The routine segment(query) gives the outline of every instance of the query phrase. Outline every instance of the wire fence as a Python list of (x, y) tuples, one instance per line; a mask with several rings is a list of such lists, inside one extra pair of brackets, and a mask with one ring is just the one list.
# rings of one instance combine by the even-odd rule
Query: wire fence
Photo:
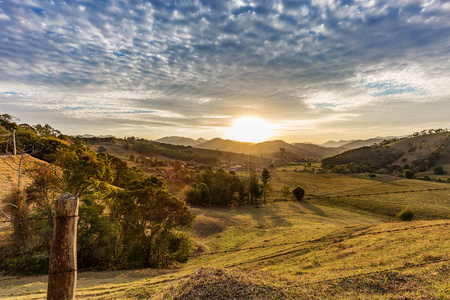
[[(415, 193), (419, 193), (437, 191), (450, 190), (450, 188), (432, 188), (428, 189), (413, 190), (395, 191), (389, 192), (367, 193), (363, 194), (331, 195), (327, 196), (315, 195), (307, 195), (308, 197), (301, 199), (304, 200), (325, 199), (348, 198), (354, 198), (370, 196), (385, 195), (394, 194)], [(270, 201), (264, 203), (260, 202), (261, 203), (247, 204), (239, 204), (242, 205), (248, 205), (263, 204), (281, 202), (297, 201), (299, 200), (281, 199), (278, 199)], [(48, 217), (40, 217), (36, 218), (33, 218), (16, 220), (15, 222), (30, 222), (42, 220), (48, 220)], [(105, 214), (92, 215), (92, 214), (85, 216), (110, 216), (114, 214), (109, 213)], [(14, 222), (11, 220), (0, 220), (0, 223), (9, 223)], [(81, 216), (73, 216), (76, 217), (83, 217)]]
[[(220, 251), (200, 253), (192, 255), (193, 258), (222, 254), (226, 254), (259, 249), (266, 249), (287, 246), (294, 246), (311, 243), (325, 242), (335, 242), (336, 240), (349, 239), (369, 235), (389, 233), (441, 226), (449, 226), (450, 222), (420, 226), (411, 226), (403, 228), (393, 229), (381, 231), (367, 231), (349, 235), (339, 235), (328, 237), (320, 237), (315, 239), (264, 245), (234, 249)], [(397, 271), (410, 268), (415, 268), (431, 264), (450, 261), (446, 258), (438, 261), (433, 261), (416, 264), (410, 264), (403, 266), (358, 274), (305, 283), (301, 283), (287, 286), (290, 287), (299, 287), (347, 279), (357, 277), (392, 271)], [(357, 197), (406, 193), (418, 193), (445, 190), (449, 190), (450, 188), (436, 188), (434, 189), (408, 190), (404, 191), (383, 192), (349, 195), (338, 195), (326, 196), (310, 195), (305, 200), (315, 199), (332, 198)], [(140, 266), (152, 263), (152, 261), (140, 261), (117, 264), (113, 266), (100, 266), (81, 268), (74, 270), (61, 271), (53, 274), (72, 272), (76, 271), (80, 272), (110, 270), (118, 270), (132, 266)], [(259, 261), (266, 260), (301, 251), (303, 249), (294, 249), (260, 257), (255, 260), (251, 260), (226, 266), (228, 268), (234, 267)], [(17, 222), (32, 222), (44, 220), (52, 220), (57, 219), (54, 217), (50, 218), (47, 216), (27, 219), (15, 220)], [(43, 276), (49, 275), (50, 273), (45, 274), (37, 274), (29, 276), (17, 276), (0, 279), (2, 281)], [(188, 276), (183, 276), (175, 278), (152, 283), (152, 285), (180, 280)], [(108, 213), (109, 214), (87, 215), (75, 215), (67, 217), (75, 217), (110, 216), (114, 214)], [(14, 222), (11, 220), (2, 220), (1, 223), (9, 223)]]

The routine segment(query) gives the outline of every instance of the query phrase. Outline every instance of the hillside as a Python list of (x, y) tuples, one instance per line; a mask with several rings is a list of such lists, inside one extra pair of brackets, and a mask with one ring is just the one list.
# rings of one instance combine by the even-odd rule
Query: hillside
[(346, 148), (340, 147), (332, 148), (334, 147), (325, 147), (313, 144), (303, 143), (294, 143), (293, 145), (301, 149), (314, 153), (320, 157), (324, 157), (338, 154), (347, 150)]
[[(195, 238), (196, 254), (188, 262), (167, 270), (152, 269), (78, 273), (77, 299), (189, 299), (271, 298), (296, 299), (329, 299), (331, 294), (335, 299), (446, 299), (450, 282), (450, 241), (447, 237), (450, 224), (450, 193), (444, 188), (450, 188), (448, 184), (404, 179), (391, 180), (388, 176), (373, 179), (353, 177), (339, 174), (318, 174), (294, 171), (294, 167), (272, 172), (272, 183), (275, 188), (269, 200), (283, 199), (279, 190), (282, 185), (294, 186), (301, 185), (307, 192), (305, 201), (278, 202), (234, 207), (191, 207), (191, 211), (197, 216), (191, 234)], [(47, 276), (21, 278), (5, 277), (0, 279), (0, 299), (40, 299), (45, 296)], [(395, 214), (408, 205), (417, 214), (412, 222), (399, 222)], [(439, 189), (432, 191), (419, 192), (425, 189)], [(412, 193), (402, 193), (411, 190), (420, 191)]]
[(376, 143), (380, 143), (381, 141), (394, 138), (394, 136), (391, 136), (387, 137), (378, 137), (367, 139), (361, 140), (363, 139), (353, 140), (352, 140), (329, 141), (319, 145), (323, 147), (334, 148), (342, 147), (344, 149), (349, 150), (361, 147), (374, 145), (372, 144)]
[(284, 148), (284, 151), (291, 153), (295, 159), (302, 158), (316, 158), (320, 156), (320, 154), (308, 150), (285, 142), (280, 140), (270, 141), (263, 142), (254, 144), (255, 143), (238, 142), (238, 141), (219, 139), (221, 138), (216, 138), (201, 144), (197, 145), (197, 148), (211, 149), (216, 150), (228, 151), (238, 153), (243, 153), (257, 155), (262, 155), (266, 157), (277, 158), (281, 158), (281, 153), (280, 148)]
[(340, 147), (344, 145), (354, 141), (355, 140), (343, 140), (335, 141), (331, 140), (319, 145), (323, 147), (335, 148)]
[[(11, 189), (17, 185), (18, 181), (18, 169), (20, 161), (20, 156), (18, 155), (16, 156), (4, 157), (0, 157), (0, 202), (8, 194)], [(28, 155), (24, 155), (22, 162), (23, 164), (21, 169), (23, 177), (21, 178), (23, 186), (27, 185), (31, 182), (31, 178), (27, 175), (26, 168), (31, 166), (35, 163), (46, 163), (42, 161), (27, 154)]]
[(372, 139), (360, 140), (355, 140), (345, 144), (340, 147), (345, 148), (349, 150), (367, 146), (371, 146), (371, 145), (379, 143), (385, 139), (382, 138), (370, 138)]
[(191, 138), (175, 136), (171, 136), (169, 137), (165, 137), (155, 140), (157, 142), (175, 145), (179, 145), (196, 147), (196, 146), (205, 142), (206, 142), (206, 140), (202, 138), (195, 140)]
[[(449, 133), (445, 132), (440, 133), (428, 134), (404, 139), (388, 144), (389, 147), (401, 150), (405, 153), (392, 164), (404, 165), (405, 163), (409, 163), (415, 160), (424, 158), (439, 147), (443, 145), (449, 137)], [(450, 163), (450, 156), (442, 156), (436, 164), (437, 165)]]

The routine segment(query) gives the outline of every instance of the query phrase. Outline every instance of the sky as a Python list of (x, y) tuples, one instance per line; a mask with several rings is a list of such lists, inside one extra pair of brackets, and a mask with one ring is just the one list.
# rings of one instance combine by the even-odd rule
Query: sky
[(245, 1), (207, 0), (118, 1), (0, 0), (0, 113), (8, 113), (31, 125), (47, 123), (67, 134), (82, 134), (132, 136), (153, 139), (169, 136), (183, 136), (195, 138), (231, 138), (230, 132), (237, 119), (252, 117), (269, 126), (270, 132), (266, 139), (282, 139), (288, 142), (306, 142), (321, 143), (330, 140), (352, 139), (404, 135), (425, 129), (450, 127), (450, 1), (304, 0)]

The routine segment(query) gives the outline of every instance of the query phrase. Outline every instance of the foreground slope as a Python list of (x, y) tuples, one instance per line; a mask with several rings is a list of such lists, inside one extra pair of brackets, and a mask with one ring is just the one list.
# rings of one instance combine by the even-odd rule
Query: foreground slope
[[(444, 191), (418, 192), (419, 198), (409, 198), (402, 194), (389, 194), (375, 196), (357, 197), (358, 192), (395, 191), (426, 188), (433, 183), (414, 180), (397, 180), (385, 182), (335, 174), (322, 174), (300, 173), (287, 171), (276, 173), (273, 179), (274, 184), (302, 184), (309, 194), (335, 196), (350, 194), (355, 197), (327, 199), (318, 198), (305, 201), (274, 202), (265, 204), (231, 207), (190, 208), (197, 218), (191, 233), (195, 239), (197, 252), (187, 263), (168, 270), (140, 270), (79, 273), (77, 299), (206, 299), (213, 297), (219, 299), (240, 298), (347, 299), (444, 299), (449, 294), (450, 212), (450, 195)], [(0, 299), (40, 299), (44, 297), (46, 288), (46, 276), (26, 278), (0, 278)], [(417, 213), (418, 221), (400, 222), (382, 208), (392, 201), (396, 211), (409, 203)], [(429, 220), (440, 215), (442, 220)], [(395, 195), (404, 197), (392, 200)], [(448, 185), (442, 184), (438, 188), (443, 188)], [(436, 204), (440, 212), (435, 211)]]

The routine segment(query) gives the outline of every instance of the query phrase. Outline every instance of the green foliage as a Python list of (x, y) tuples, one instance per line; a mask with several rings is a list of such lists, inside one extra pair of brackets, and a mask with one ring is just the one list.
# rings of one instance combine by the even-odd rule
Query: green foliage
[(262, 187), (263, 191), (263, 201), (266, 202), (266, 196), (268, 188), (268, 185), (271, 177), (270, 173), (267, 169), (263, 169), (261, 176)]
[(302, 200), (302, 198), (303, 198), (305, 194), (305, 190), (304, 189), (300, 187), (297, 187), (292, 191), (294, 196), (298, 201)]
[(255, 174), (252, 174), (249, 179), (248, 182), (248, 186), (250, 198), (250, 203), (254, 204), (253, 203), (257, 202), (257, 200), (261, 198), (263, 191), (262, 192), (262, 187), (257, 178)]
[(404, 177), (409, 179), (413, 177), (415, 175), (414, 171), (413, 171), (409, 169), (405, 169), (403, 173)]
[(413, 211), (411, 211), (408, 207), (404, 209), (396, 216), (401, 220), (404, 221), (411, 221), (413, 219), (414, 215)]
[(186, 201), (191, 204), (198, 205), (234, 205), (245, 201), (247, 194), (244, 184), (237, 176), (230, 174), (220, 169), (215, 172), (208, 170), (199, 175), (197, 184), (193, 189), (186, 191)]
[[(142, 264), (143, 267), (165, 267), (177, 261), (185, 261), (191, 249), (186, 249), (189, 243), (185, 241), (186, 237), (177, 232), (182, 228), (191, 226), (194, 217), (189, 211), (185, 203), (177, 198), (170, 195), (161, 187), (157, 184), (150, 184), (145, 187), (137, 185), (130, 189), (119, 191), (114, 195), (113, 199), (112, 214), (117, 218), (122, 220), (122, 242), (123, 244), (122, 255), (126, 262), (139, 261), (148, 261)], [(173, 239), (179, 239), (179, 245), (175, 248)], [(187, 254), (182, 256), (181, 252)]]
[(370, 173), (369, 176), (371, 178), (376, 178), (376, 174)]
[[(80, 219), (78, 227), (78, 267), (107, 266), (134, 261), (148, 261), (129, 267), (166, 267), (177, 262), (186, 262), (192, 251), (192, 244), (188, 236), (180, 231), (192, 224), (194, 217), (189, 211), (185, 203), (177, 198), (170, 195), (165, 189), (165, 183), (162, 179), (146, 176), (142, 170), (127, 167), (126, 163), (105, 153), (98, 154), (86, 147), (81, 140), (69, 145), (53, 137), (43, 137), (38, 140), (50, 150), (44, 153), (49, 154), (57, 165), (47, 164), (38, 164), (26, 169), (33, 181), (26, 191), (14, 190), (6, 200), (18, 206), (13, 215), (13, 230), (9, 246), (0, 259), (0, 267), (8, 272), (28, 273), (47, 271), (49, 251), (52, 238), (54, 214), (54, 202), (65, 190), (80, 197)], [(123, 189), (118, 191), (111, 188), (110, 182), (119, 186)], [(37, 220), (32, 222), (20, 222), (29, 218)]]
[(11, 131), (17, 128), (18, 126), (16, 122), (13, 121), (17, 120), (18, 122), (18, 119), (8, 114), (1, 114), (0, 117), (0, 125), (8, 131)]
[(111, 183), (113, 180), (113, 175), (110, 162), (106, 154), (98, 154), (88, 148), (81, 142), (74, 142), (70, 148), (65, 148), (58, 151), (58, 155), (55, 163), (63, 169), (62, 179), (65, 184), (65, 190), (75, 195), (80, 196), (87, 192), (89, 188), (100, 188), (100, 181)]
[(197, 205), (207, 205), (211, 204), (211, 197), (210, 192), (208, 186), (204, 183), (199, 183), (193, 188), (188, 190), (185, 195), (186, 197), (186, 202), (190, 204)]

